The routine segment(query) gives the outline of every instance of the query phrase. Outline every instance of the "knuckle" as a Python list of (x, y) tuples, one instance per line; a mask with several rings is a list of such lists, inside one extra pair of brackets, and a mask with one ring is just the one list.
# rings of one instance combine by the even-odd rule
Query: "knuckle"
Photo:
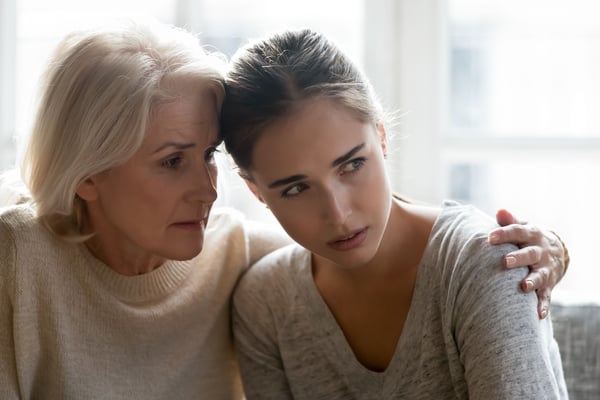
[(535, 225), (528, 224), (527, 226), (526, 224), (528, 235), (529, 233), (530, 237), (534, 238), (539, 240), (543, 235), (543, 233), (540, 228)]
[(538, 261), (539, 259), (539, 247), (537, 246), (529, 246), (525, 248), (525, 249), (527, 257), (529, 258), (531, 263), (533, 263), (533, 261)]
[(541, 297), (542, 301), (546, 303), (550, 303), (551, 301), (551, 292), (547, 290), (543, 292)]

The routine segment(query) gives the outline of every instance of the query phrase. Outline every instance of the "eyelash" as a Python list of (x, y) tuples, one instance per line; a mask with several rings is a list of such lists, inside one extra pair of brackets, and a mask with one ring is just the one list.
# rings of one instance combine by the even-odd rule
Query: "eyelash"
[(183, 157), (181, 153), (177, 153), (177, 154), (170, 156), (161, 162), (161, 166), (167, 169), (176, 169), (180, 166), (183, 159)]
[[(341, 170), (341, 175), (353, 174), (360, 170), (364, 165), (366, 161), (366, 157), (359, 157), (349, 161), (342, 165)], [(297, 183), (287, 188), (281, 192), (281, 198), (291, 198), (296, 196), (308, 189), (308, 185), (304, 183)], [(293, 189), (298, 189), (298, 193), (290, 194)], [(347, 166), (351, 166), (351, 170), (345, 170)]]
[[(166, 169), (175, 170), (179, 168), (184, 158), (182, 153), (176, 153), (163, 160), (160, 165)], [(213, 162), (215, 157), (215, 153), (221, 152), (216, 146), (212, 146), (205, 150), (204, 157), (205, 161), (209, 162)]]
[[(354, 173), (361, 169), (364, 165), (366, 161), (366, 157), (360, 157), (353, 159), (343, 165), (342, 172), (342, 174)], [(350, 166), (352, 167), (350, 170), (346, 171), (344, 167)]]

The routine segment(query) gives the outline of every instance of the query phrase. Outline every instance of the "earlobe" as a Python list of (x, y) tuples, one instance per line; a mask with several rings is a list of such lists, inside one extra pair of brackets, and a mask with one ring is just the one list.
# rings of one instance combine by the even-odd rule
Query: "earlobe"
[(91, 177), (82, 181), (77, 185), (76, 192), (77, 196), (86, 201), (95, 201), (98, 197), (98, 193), (97, 189), (96, 184)]
[(377, 134), (380, 140), (381, 146), (383, 152), (384, 158), (387, 158), (387, 146), (388, 142), (387, 135), (383, 122), (379, 121), (376, 125)]

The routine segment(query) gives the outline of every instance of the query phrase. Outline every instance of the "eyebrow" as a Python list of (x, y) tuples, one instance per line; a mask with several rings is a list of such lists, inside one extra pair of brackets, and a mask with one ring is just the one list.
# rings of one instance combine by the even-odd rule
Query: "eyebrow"
[(359, 144), (343, 155), (335, 159), (332, 163), (332, 167), (338, 166), (339, 165), (347, 161), (363, 148), (365, 147), (365, 143), (364, 142), (360, 144)]
[[(365, 147), (365, 143), (361, 143), (353, 148), (349, 151), (343, 155), (335, 159), (332, 163), (332, 167), (335, 167), (345, 162), (355, 155), (358, 152)], [(307, 178), (306, 175), (299, 174), (277, 180), (268, 185), (268, 188), (272, 189), (280, 186), (284, 186), (291, 183), (302, 180)]]
[(193, 147), (197, 146), (196, 145), (195, 143), (181, 143), (169, 141), (163, 144), (156, 149), (153, 153), (154, 154), (155, 154), (167, 148), (172, 147), (179, 150), (184, 150)]
[(308, 177), (305, 175), (294, 175), (289, 177), (278, 180), (275, 181), (268, 185), (268, 188), (272, 189), (280, 186), (284, 186), (293, 182), (299, 181), (300, 180), (305, 179)]

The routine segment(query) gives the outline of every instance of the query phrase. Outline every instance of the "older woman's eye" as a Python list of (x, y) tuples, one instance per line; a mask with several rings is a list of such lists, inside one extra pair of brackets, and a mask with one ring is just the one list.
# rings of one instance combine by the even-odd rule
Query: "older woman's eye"
[(169, 169), (175, 169), (179, 167), (183, 160), (183, 157), (180, 155), (176, 155), (168, 158), (162, 161), (161, 165), (166, 168)]

